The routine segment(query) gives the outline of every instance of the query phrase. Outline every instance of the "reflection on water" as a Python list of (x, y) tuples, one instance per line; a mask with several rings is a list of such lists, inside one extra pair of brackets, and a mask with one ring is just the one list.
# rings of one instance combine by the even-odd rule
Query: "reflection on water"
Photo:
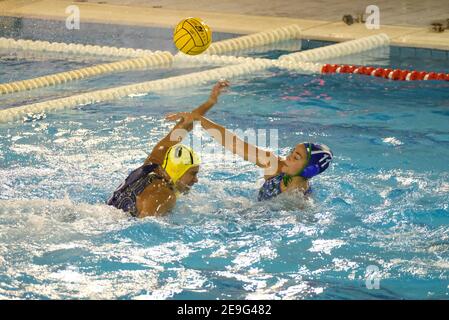
[(0, 19), (0, 37), (10, 38), (11, 37), (15, 38), (16, 37), (20, 36), (23, 26), (23, 18), (17, 17), (12, 17), (2, 16)]
[[(222, 166), (224, 160), (203, 154), (204, 163), (200, 175), (200, 182), (191, 193), (181, 198), (174, 212), (166, 217), (137, 220), (103, 203), (109, 194), (127, 173), (145, 159), (148, 146), (154, 144), (168, 129), (169, 125), (160, 118), (150, 115), (85, 116), (82, 109), (51, 116), (41, 120), (23, 123), (21, 127), (3, 127), (1, 144), (0, 243), (1, 296), (7, 298), (74, 298), (128, 299), (214, 298), (229, 299), (373, 298), (425, 297), (422, 291), (403, 291), (400, 279), (415, 279), (417, 288), (421, 279), (444, 279), (449, 263), (447, 255), (449, 231), (447, 226), (448, 181), (446, 172), (437, 176), (416, 170), (369, 168), (374, 159), (357, 163), (351, 159), (352, 154), (339, 149), (332, 169), (313, 181), (314, 195), (306, 198), (300, 194), (282, 195), (272, 202), (256, 202), (261, 173), (248, 164), (239, 160)], [(381, 290), (365, 289), (365, 268), (370, 265), (377, 265), (382, 273)], [(325, 136), (337, 139), (330, 145), (336, 145), (339, 133), (330, 127)], [(428, 290), (434, 290), (434, 296), (442, 297), (445, 293), (428, 283)], [(403, 147), (388, 140), (384, 145), (386, 150)], [(407, 137), (397, 137), (402, 141), (407, 145)]]
[[(235, 79), (231, 90), (210, 113), (212, 119), (234, 129), (279, 129), (279, 151), (284, 155), (297, 143), (303, 141), (322, 142), (331, 147), (335, 156), (334, 164), (322, 175), (312, 180), (313, 194), (307, 198), (299, 194), (283, 195), (272, 202), (256, 202), (262, 175), (255, 167), (240, 160), (203, 153), (199, 182), (189, 194), (180, 198), (173, 213), (163, 218), (135, 219), (103, 203), (128, 172), (143, 163), (152, 146), (167, 133), (172, 124), (164, 121), (162, 113), (190, 109), (200, 104), (209, 93), (209, 86), (128, 98), (108, 104), (96, 104), (0, 126), (0, 298), (209, 299), (446, 298), (449, 261), (449, 175), (447, 170), (448, 146), (443, 137), (448, 128), (444, 114), (448, 101), (448, 86), (444, 83), (394, 83), (367, 77), (362, 84), (352, 75), (329, 77), (303, 76), (272, 70), (255, 75), (251, 80)], [(366, 269), (371, 266), (379, 268), (380, 289), (366, 289)], [(215, 142), (204, 136), (204, 144), (209, 147)], [(115, 85), (113, 77), (102, 85)]]

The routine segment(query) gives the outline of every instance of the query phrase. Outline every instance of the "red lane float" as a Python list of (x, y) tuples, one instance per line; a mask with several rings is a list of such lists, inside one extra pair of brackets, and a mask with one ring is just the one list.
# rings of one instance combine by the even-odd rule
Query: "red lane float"
[(324, 64), (320, 72), (325, 74), (338, 73), (347, 73), (367, 75), (371, 76), (380, 77), (393, 80), (405, 81), (426, 80), (436, 80), (449, 81), (449, 74), (441, 73), (430, 72), (420, 71), (415, 71), (396, 69), (384, 68), (380, 68), (361, 66), (346, 65), (328, 64)]

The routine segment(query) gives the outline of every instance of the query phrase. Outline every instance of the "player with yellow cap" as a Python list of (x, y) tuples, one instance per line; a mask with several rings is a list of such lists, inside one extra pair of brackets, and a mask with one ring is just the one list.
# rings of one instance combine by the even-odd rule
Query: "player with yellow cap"
[(180, 144), (170, 147), (166, 155), (162, 166), (171, 178), (175, 184), (191, 167), (200, 165), (200, 160), (194, 151), (185, 145)]
[[(137, 217), (163, 215), (170, 211), (176, 205), (176, 199), (180, 194), (188, 192), (198, 180), (197, 175), (199, 171), (200, 160), (194, 151), (179, 142), (193, 129), (193, 117), (188, 116), (182, 117), (176, 116), (180, 120), (165, 138), (156, 145), (142, 166), (132, 171), (122, 184), (115, 190), (112, 196), (108, 199), (107, 204), (123, 210)], [(209, 99), (191, 112), (196, 115), (204, 115), (216, 103), (221, 92), (230, 84), (226, 81), (219, 81), (212, 89)]]

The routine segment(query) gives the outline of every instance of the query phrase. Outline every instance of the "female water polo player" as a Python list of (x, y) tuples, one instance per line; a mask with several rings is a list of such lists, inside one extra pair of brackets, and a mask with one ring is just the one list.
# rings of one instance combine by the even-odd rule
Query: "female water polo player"
[(309, 180), (313, 177), (325, 171), (328, 167), (334, 155), (326, 145), (307, 142), (296, 145), (289, 155), (284, 159), (268, 151), (263, 150), (240, 139), (234, 134), (223, 127), (200, 115), (192, 113), (182, 112), (166, 118), (170, 120), (185, 119), (190, 118), (190, 121), (200, 121), (203, 128), (207, 130), (212, 137), (227, 149), (234, 153), (264, 169), (265, 173), (264, 177), (265, 181), (259, 191), (258, 198), (259, 201), (271, 199), (282, 193), (298, 190), (305, 194), (310, 192)]
[[(178, 122), (166, 137), (161, 140), (154, 148), (142, 166), (131, 172), (125, 180), (114, 192), (106, 203), (137, 217), (143, 217), (151, 215), (164, 215), (175, 206), (177, 195), (188, 192), (197, 181), (197, 176), (199, 169), (199, 159), (193, 150), (179, 143), (193, 127), (192, 120), (180, 117)], [(212, 89), (209, 99), (190, 113), (196, 117), (204, 115), (216, 102), (222, 90), (228, 86), (228, 81), (219, 81)]]

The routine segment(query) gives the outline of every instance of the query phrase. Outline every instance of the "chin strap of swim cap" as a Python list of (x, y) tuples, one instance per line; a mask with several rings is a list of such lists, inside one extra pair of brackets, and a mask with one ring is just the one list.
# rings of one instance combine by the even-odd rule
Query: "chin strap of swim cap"
[(175, 184), (191, 167), (196, 166), (200, 164), (200, 160), (194, 151), (186, 146), (181, 144), (177, 144), (169, 148), (167, 152), (164, 160), (162, 166), (170, 177)]

